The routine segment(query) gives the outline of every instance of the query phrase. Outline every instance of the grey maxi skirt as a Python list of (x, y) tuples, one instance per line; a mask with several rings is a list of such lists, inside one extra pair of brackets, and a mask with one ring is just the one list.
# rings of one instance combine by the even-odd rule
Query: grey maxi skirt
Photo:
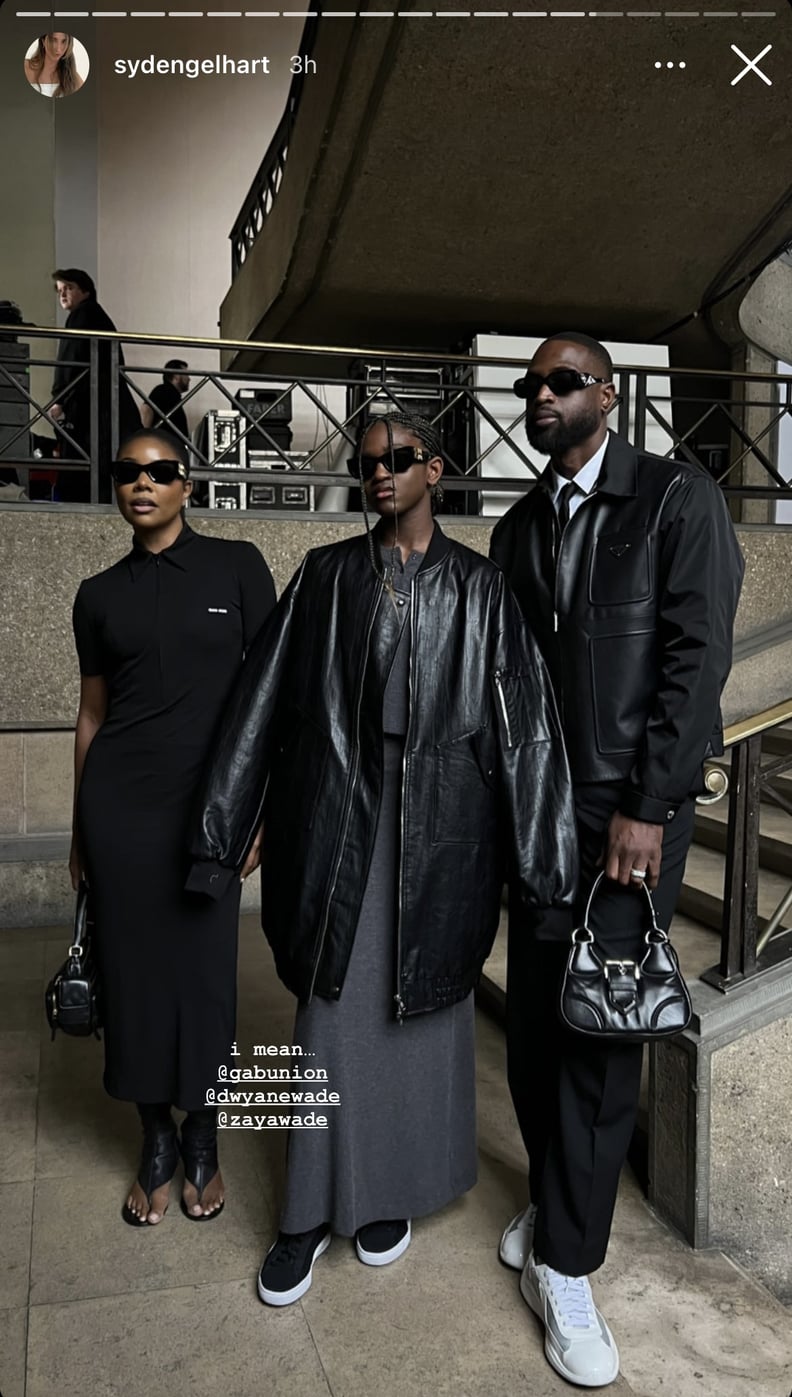
[(383, 793), (374, 849), (346, 979), (338, 1002), (317, 998), (297, 1010), (293, 1042), (304, 1050), (313, 1069), (326, 1069), (328, 1082), (316, 1084), (340, 1095), (340, 1105), (305, 1107), (329, 1118), (327, 1129), (296, 1128), (289, 1135), (286, 1190), (280, 1229), (293, 1234), (327, 1223), (340, 1235), (352, 1236), (360, 1227), (378, 1220), (415, 1218), (436, 1211), (475, 1185), (477, 1173), (473, 994), (455, 1006), (409, 1017), (400, 1025), (394, 1017), (402, 740), (386, 737)]

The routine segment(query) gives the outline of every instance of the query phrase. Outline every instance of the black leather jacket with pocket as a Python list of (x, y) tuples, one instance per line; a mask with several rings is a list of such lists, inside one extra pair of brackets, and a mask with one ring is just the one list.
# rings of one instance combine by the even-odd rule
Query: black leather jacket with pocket
[(578, 506), (561, 538), (551, 495), (552, 476), (548, 467), (536, 487), (505, 514), (492, 533), (491, 554), (507, 576), (550, 670), (575, 783), (624, 782), (619, 808), (625, 815), (653, 823), (666, 823), (690, 794), (699, 790), (703, 757), (723, 752), (719, 699), (731, 665), (733, 626), (744, 566), (723, 494), (714, 480), (696, 465), (648, 455), (611, 432), (597, 488)]
[[(438, 528), (412, 585), (409, 725), (404, 747), (397, 945), (394, 949), (394, 1012), (398, 1018), (461, 1001), (475, 984), (497, 931), (503, 877), (510, 873), (527, 904), (541, 908), (569, 908), (576, 888), (577, 851), (570, 779), (551, 688), (537, 649), (500, 570), (485, 558), (446, 538)], [(382, 702), (397, 632), (376, 624), (377, 609), (393, 604), (370, 564), (365, 536), (309, 552), (247, 657), (206, 781), (188, 888), (219, 895), (242, 863), (263, 814), (262, 921), (282, 981), (301, 999), (340, 996), (359, 915), (375, 833), (382, 783)]]

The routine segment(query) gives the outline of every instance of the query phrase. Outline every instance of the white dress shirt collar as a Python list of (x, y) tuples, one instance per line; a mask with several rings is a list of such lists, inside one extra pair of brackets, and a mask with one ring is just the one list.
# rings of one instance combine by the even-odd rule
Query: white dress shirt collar
[[(582, 503), (582, 497), (592, 492), (596, 487), (601, 471), (609, 440), (609, 431), (598, 450), (572, 479), (581, 495), (573, 495), (570, 512), (574, 512), (574, 508), (577, 504)], [(553, 487), (552, 496), (554, 505), (564, 485), (570, 483), (567, 478), (559, 475), (552, 468), (552, 481)]]

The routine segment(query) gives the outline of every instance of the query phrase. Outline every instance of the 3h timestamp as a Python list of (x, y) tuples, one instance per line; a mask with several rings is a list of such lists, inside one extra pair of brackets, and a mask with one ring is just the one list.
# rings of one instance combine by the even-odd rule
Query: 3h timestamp
[(310, 75), (315, 75), (317, 72), (317, 62), (311, 58), (299, 54), (297, 55), (292, 55), (289, 61), (289, 70), (291, 74), (296, 75), (300, 74), (305, 76)]

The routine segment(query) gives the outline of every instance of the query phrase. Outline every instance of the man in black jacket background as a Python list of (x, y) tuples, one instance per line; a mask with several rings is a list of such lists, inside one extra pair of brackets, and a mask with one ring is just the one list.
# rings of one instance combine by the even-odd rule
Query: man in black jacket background
[(526, 400), (526, 430), (531, 445), (551, 458), (536, 486), (506, 513), (493, 532), (491, 555), (505, 571), (550, 670), (570, 761), (580, 845), (580, 882), (574, 920), (562, 914), (538, 915), (511, 899), (508, 960), (507, 1027), (509, 1083), (530, 1162), (531, 1206), (511, 1222), (501, 1238), (500, 1258), (522, 1271), (520, 1291), (545, 1324), (547, 1358), (559, 1373), (580, 1386), (604, 1386), (618, 1375), (618, 1353), (611, 1332), (593, 1302), (587, 1276), (604, 1261), (620, 1174), (636, 1120), (642, 1060), (641, 1045), (600, 1045), (561, 1027), (557, 1006), (570, 937), (599, 869), (607, 875), (594, 903), (591, 928), (607, 957), (633, 956), (646, 922), (642, 883), (652, 890), (659, 923), (667, 929), (680, 891), (704, 756), (722, 751), (719, 699), (730, 668), (733, 624), (744, 566), (722, 493), (712, 478), (696, 466), (639, 452), (606, 427), (615, 396), (610, 358), (602, 344), (570, 332), (543, 343), (514, 391)]
[[(88, 455), (100, 449), (100, 442), (91, 442), (90, 340), (67, 337), (59, 342), (58, 359), (52, 386), (52, 396), (56, 399), (48, 414), (55, 425), (62, 424), (69, 435)], [(61, 307), (68, 311), (65, 330), (115, 331), (116, 327), (97, 299), (95, 284), (87, 272), (77, 268), (55, 270), (53, 277)], [(99, 460), (99, 479), (100, 501), (110, 502), (110, 431), (111, 397), (113, 390), (109, 342), (99, 342), (97, 389), (100, 424), (99, 436), (107, 445), (107, 460)], [(122, 439), (141, 427), (140, 416), (128, 387), (122, 380), (118, 382), (119, 434)], [(59, 483), (61, 499), (84, 501), (89, 499), (89, 473), (63, 471)], [(66, 438), (60, 437), (60, 453), (65, 459), (77, 455)], [(120, 365), (124, 363), (123, 352), (119, 351)]]

